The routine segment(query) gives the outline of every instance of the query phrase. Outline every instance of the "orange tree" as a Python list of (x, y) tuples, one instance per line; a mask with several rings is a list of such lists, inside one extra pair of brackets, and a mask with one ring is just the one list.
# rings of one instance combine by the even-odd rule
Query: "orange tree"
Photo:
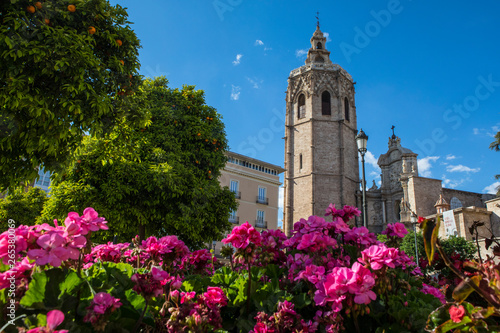
[(106, 132), (116, 120), (127, 116), (129, 120), (141, 122), (143, 117), (133, 113), (123, 114), (124, 109), (115, 106), (133, 92), (137, 79), (139, 41), (129, 25), (125, 9), (119, 6), (112, 6), (105, 0), (9, 0), (0, 2), (0, 148), (2, 152), (0, 160), (0, 190), (36, 179), (38, 166), (43, 166), (45, 170), (56, 171), (64, 165), (72, 151), (86, 133), (96, 136)]
[(44, 209), (41, 221), (50, 223), (54, 217), (63, 218), (70, 211), (82, 211), (87, 207), (93, 207), (106, 219), (113, 222), (109, 231), (100, 233), (103, 237), (97, 241), (110, 241), (116, 235), (120, 241), (126, 241), (138, 234), (143, 238), (150, 235), (161, 236), (167, 234), (175, 234), (193, 249), (220, 238), (231, 225), (228, 221), (229, 211), (236, 208), (235, 196), (227, 187), (221, 188), (218, 178), (226, 162), (224, 152), (227, 147), (224, 126), (216, 110), (205, 104), (204, 92), (185, 85), (182, 89), (169, 89), (165, 77), (146, 81), (132, 98), (151, 114), (150, 125), (141, 129), (132, 128), (125, 122), (115, 126), (112, 132), (102, 138), (87, 137), (75, 154), (75, 160), (55, 178), (51, 188), (51, 195)]

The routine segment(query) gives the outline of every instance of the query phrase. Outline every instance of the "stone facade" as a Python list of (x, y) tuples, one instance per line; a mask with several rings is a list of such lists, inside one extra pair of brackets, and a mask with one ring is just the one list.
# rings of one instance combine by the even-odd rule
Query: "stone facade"
[(358, 156), (355, 138), (357, 131), (354, 84), (350, 75), (338, 65), (333, 64), (325, 47), (326, 39), (318, 26), (311, 39), (311, 46), (304, 66), (294, 70), (290, 73), (286, 98), (285, 165), (285, 187), (284, 228), (286, 233), (290, 234), (294, 222), (312, 215), (322, 216), (330, 203), (356, 205), (356, 193), (359, 188), (359, 179)]

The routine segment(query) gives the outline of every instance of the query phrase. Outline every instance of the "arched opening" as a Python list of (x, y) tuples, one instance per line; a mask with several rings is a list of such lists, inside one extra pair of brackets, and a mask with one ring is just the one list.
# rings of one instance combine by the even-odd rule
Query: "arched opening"
[(331, 115), (331, 99), (330, 94), (328, 91), (324, 91), (322, 94), (322, 115)]
[(349, 110), (349, 102), (346, 96), (344, 99), (344, 103), (345, 119), (346, 121), (350, 121)]
[(301, 153), (299, 156), (299, 169), (301, 170), (303, 167), (303, 157)]
[(454, 197), (453, 196), (450, 202), (450, 209), (454, 209), (459, 208), (463, 206), (461, 202), (458, 198)]
[(297, 115), (298, 113), (298, 119), (304, 118), (305, 116), (305, 98), (304, 94), (301, 94), (298, 99), (298, 110)]
[(316, 46), (316, 49), (322, 49), (322, 43), (320, 42), (318, 42)]

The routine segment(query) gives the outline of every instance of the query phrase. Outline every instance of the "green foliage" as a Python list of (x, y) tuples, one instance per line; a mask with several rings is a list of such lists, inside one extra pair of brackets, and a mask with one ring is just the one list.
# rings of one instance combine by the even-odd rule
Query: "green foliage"
[(86, 132), (95, 136), (107, 131), (116, 121), (125, 117), (130, 121), (143, 122), (143, 117), (138, 111), (120, 107), (133, 92), (137, 82), (139, 40), (129, 26), (125, 9), (119, 6), (111, 6), (107, 0), (75, 0), (76, 11), (71, 12), (67, 9), (70, 2), (61, 0), (48, 0), (41, 2), (40, 8), (25, 0), (10, 0), (0, 2), (0, 105), (0, 147), (2, 154), (0, 161), (0, 190), (17, 187), (20, 183), (35, 180), (38, 166), (43, 166), (46, 171), (59, 171)]
[(64, 218), (68, 211), (82, 212), (86, 207), (92, 207), (112, 223), (109, 231), (100, 233), (102, 242), (112, 240), (115, 234), (122, 241), (129, 240), (141, 231), (140, 225), (145, 227), (145, 236), (175, 234), (191, 249), (220, 238), (231, 226), (227, 218), (231, 209), (237, 209), (234, 195), (226, 188), (221, 188), (218, 179), (226, 161), (224, 152), (227, 147), (223, 123), (215, 109), (205, 104), (204, 92), (185, 85), (182, 89), (169, 89), (165, 78), (145, 81), (138, 95), (132, 98), (136, 104), (147, 109), (152, 120), (148, 127), (139, 129), (131, 126), (125, 121), (103, 138), (86, 137), (75, 154), (75, 160), (59, 174), (55, 174), (50, 197), (43, 211), (43, 222), (49, 222), (55, 217)]
[(3, 199), (0, 199), (0, 230), (7, 230), (7, 223), (8, 219), (13, 219), (16, 225), (31, 225), (35, 224), (36, 219), (40, 216), (43, 206), (47, 199), (47, 194), (41, 189), (37, 187), (30, 187), (26, 191), (19, 189), (15, 190)]

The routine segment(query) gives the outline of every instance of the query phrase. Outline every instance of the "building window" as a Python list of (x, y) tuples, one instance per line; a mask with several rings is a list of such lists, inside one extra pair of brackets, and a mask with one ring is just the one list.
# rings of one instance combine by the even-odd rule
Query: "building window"
[(260, 187), (259, 185), (258, 190), (258, 194), (256, 202), (258, 203), (267, 205), (268, 203), (268, 199), (266, 196), (266, 188), (264, 187)]
[(304, 94), (301, 94), (298, 99), (298, 110), (297, 115), (298, 113), (298, 119), (304, 118), (305, 116), (306, 111), (305, 108), (305, 98)]
[(232, 210), (231, 212), (230, 210), (229, 221), (230, 222), (235, 224), (239, 224), (239, 217), (237, 216), (237, 212), (236, 210)]
[(453, 196), (450, 202), (450, 209), (452, 210), (457, 208), (461, 208), (463, 206), (461, 202), (458, 198), (454, 197)]
[(239, 191), (239, 182), (234, 180), (231, 180), (230, 183), (230, 191), (232, 191), (235, 195), (236, 198), (239, 199), (241, 198), (241, 193)]
[(299, 169), (301, 170), (303, 167), (303, 157), (301, 153), (299, 156)]
[(328, 91), (324, 91), (322, 94), (322, 115), (331, 115), (331, 99), (330, 94)]
[(258, 227), (263, 228), (267, 228), (267, 223), (265, 220), (265, 212), (261, 210), (257, 210), (257, 217), (255, 226)]
[(350, 121), (349, 112), (349, 102), (346, 96), (344, 99), (344, 103), (345, 119), (346, 121)]
[(316, 46), (316, 49), (322, 49), (322, 43), (320, 42), (318, 42)]

